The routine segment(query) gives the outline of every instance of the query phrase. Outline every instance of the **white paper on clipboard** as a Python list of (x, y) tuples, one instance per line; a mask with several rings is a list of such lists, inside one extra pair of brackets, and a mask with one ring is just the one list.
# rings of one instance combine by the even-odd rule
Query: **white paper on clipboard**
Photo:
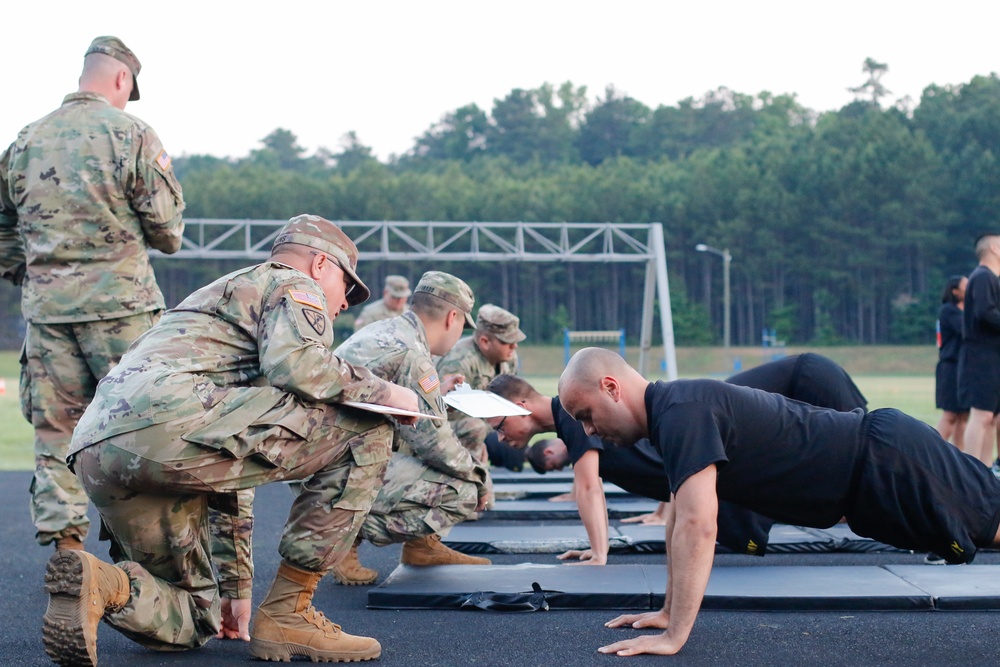
[(530, 411), (491, 392), (470, 389), (469, 385), (463, 383), (443, 397), (445, 402), (451, 407), (472, 417), (484, 419), (498, 417), (529, 415)]
[(340, 404), (360, 409), (381, 414), (400, 416), (412, 416), (439, 421), (442, 421), (442, 417), (423, 413), (395, 408), (387, 406), (362, 402), (348, 401), (344, 401)]

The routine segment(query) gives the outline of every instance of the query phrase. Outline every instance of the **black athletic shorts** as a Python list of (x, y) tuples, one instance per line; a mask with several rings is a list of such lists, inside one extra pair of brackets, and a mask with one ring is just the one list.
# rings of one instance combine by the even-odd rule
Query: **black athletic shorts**
[(936, 407), (941, 410), (954, 413), (963, 413), (968, 411), (969, 407), (963, 404), (959, 397), (958, 374), (958, 361), (939, 361), (936, 367)]
[(1000, 524), (1000, 482), (985, 465), (941, 439), (935, 429), (895, 409), (881, 409), (867, 415), (862, 425), (862, 452), (854, 474), (852, 499), (847, 512), (848, 524), (856, 533), (900, 548), (938, 553), (951, 563), (971, 562), (979, 548), (990, 546)]
[(958, 375), (960, 403), (974, 408), (991, 412), (995, 414), (1000, 413), (1000, 352), (987, 348), (967, 344), (961, 349)]

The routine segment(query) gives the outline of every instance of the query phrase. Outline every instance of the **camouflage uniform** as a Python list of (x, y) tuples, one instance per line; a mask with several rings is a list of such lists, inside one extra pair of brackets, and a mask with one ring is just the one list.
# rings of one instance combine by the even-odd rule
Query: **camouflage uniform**
[[(519, 318), (508, 311), (491, 304), (484, 304), (477, 314), (476, 331), (472, 336), (461, 339), (449, 352), (437, 361), (437, 370), (442, 377), (454, 374), (461, 374), (472, 389), (485, 390), (492, 379), (501, 374), (516, 375), (518, 364), (516, 353), (511, 361), (491, 364), (482, 352), (476, 342), (481, 334), (491, 335), (506, 343), (520, 342), (526, 337), (519, 328)], [(464, 447), (468, 449), (479, 462), (484, 463), (488, 460), (485, 441), (491, 429), (485, 420), (471, 417), (453, 409), (448, 409), (448, 418), (452, 428)]]
[[(319, 573), (333, 566), (354, 541), (374, 497), (391, 453), (392, 429), (382, 416), (334, 404), (344, 400), (385, 402), (391, 386), (363, 368), (354, 367), (332, 354), (333, 334), (323, 289), (306, 274), (274, 261), (234, 272), (193, 293), (134, 344), (118, 366), (104, 379), (74, 435), (70, 459), (111, 536), (113, 559), (130, 575), (131, 598), (123, 610), (104, 616), (111, 625), (140, 644), (160, 650), (198, 647), (219, 631), (221, 594), (233, 598), (250, 596), (252, 573), (248, 489), (272, 481), (309, 478), (292, 507), (278, 548), (285, 562)], [(368, 297), (368, 291), (350, 270), (358, 286), (347, 299), (351, 304)], [(275, 242), (311, 245), (294, 233), (282, 232)], [(301, 215), (285, 227), (294, 229), (321, 219)], [(221, 582), (213, 575), (213, 553), (220, 566)], [(209, 522), (209, 508), (223, 512)]]
[[(447, 422), (422, 419), (413, 427), (394, 427), (394, 453), (385, 474), (384, 483), (361, 530), (362, 537), (377, 545), (406, 541), (436, 533), (461, 521), (475, 510), (479, 498), (488, 492), (487, 471), (460, 445)], [(335, 350), (335, 354), (351, 362), (365, 366), (379, 377), (414, 390), (420, 398), (422, 411), (444, 417), (445, 409), (423, 324), (412, 310), (399, 317), (375, 323), (356, 333)]]
[[(147, 253), (149, 246), (170, 254), (180, 249), (183, 228), (181, 187), (171, 168), (171, 161), (152, 128), (90, 91), (67, 95), (59, 109), (23, 129), (14, 143), (0, 157), (0, 273), (22, 287), (22, 315), (28, 323), (21, 372), (22, 410), (35, 429), (35, 473), (32, 485), (32, 515), (40, 545), (62, 537), (84, 538), (88, 531), (87, 498), (64, 463), (74, 425), (92, 398), (97, 382), (115, 365), (130, 343), (153, 324), (164, 305)], [(137, 74), (140, 63), (116, 38), (98, 38), (86, 53), (101, 52), (123, 61)]]
[(383, 298), (365, 306), (354, 322), (355, 332), (370, 323), (400, 316), (409, 309), (404, 301), (401, 309), (396, 310), (389, 307), (385, 300), (385, 296), (401, 299), (409, 297), (412, 293), (409, 287), (409, 281), (402, 275), (390, 275), (386, 277), (383, 294)]

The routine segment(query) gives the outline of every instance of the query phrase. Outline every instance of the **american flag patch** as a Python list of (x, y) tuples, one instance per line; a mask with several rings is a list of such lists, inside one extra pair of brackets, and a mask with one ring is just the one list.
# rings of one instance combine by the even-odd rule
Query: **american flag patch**
[(417, 382), (424, 392), (428, 394), (439, 386), (439, 380), (436, 372), (433, 371)]
[(171, 164), (171, 159), (165, 150), (161, 150), (159, 154), (156, 159), (156, 163), (164, 170), (169, 169)]
[(299, 290), (289, 290), (288, 294), (292, 300), (302, 304), (307, 305), (320, 310), (324, 309), (322, 301), (319, 296), (312, 293)]

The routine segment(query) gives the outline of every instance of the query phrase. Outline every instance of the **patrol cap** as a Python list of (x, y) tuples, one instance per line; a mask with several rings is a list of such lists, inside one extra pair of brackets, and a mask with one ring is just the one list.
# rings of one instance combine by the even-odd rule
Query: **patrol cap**
[(129, 97), (129, 101), (137, 101), (140, 97), (137, 81), (137, 77), (141, 69), (141, 64), (135, 55), (119, 38), (112, 36), (102, 36), (94, 39), (86, 51), (85, 56), (95, 53), (101, 53), (112, 57), (125, 64), (133, 74), (133, 88)]
[(426, 293), (449, 302), (465, 314), (465, 328), (475, 328), (475, 323), (472, 318), (471, 312), (474, 305), (474, 293), (465, 282), (453, 275), (438, 271), (428, 271), (422, 276), (415, 289), (415, 293)]
[(503, 343), (519, 343), (527, 337), (519, 328), (519, 318), (501, 307), (491, 304), (484, 304), (478, 311), (476, 322), (477, 331), (487, 333), (492, 335)]
[(385, 280), (384, 290), (388, 292), (391, 297), (398, 298), (402, 298), (409, 297), (412, 293), (409, 286), (409, 282), (404, 276), (398, 275), (388, 275)]
[(319, 216), (307, 214), (303, 214), (290, 219), (279, 232), (272, 247), (272, 254), (279, 245), (289, 243), (310, 247), (327, 254), (336, 259), (343, 271), (353, 280), (355, 287), (347, 297), (348, 305), (356, 305), (362, 303), (370, 297), (370, 290), (361, 280), (356, 273), (358, 251), (352, 240), (335, 224)]

